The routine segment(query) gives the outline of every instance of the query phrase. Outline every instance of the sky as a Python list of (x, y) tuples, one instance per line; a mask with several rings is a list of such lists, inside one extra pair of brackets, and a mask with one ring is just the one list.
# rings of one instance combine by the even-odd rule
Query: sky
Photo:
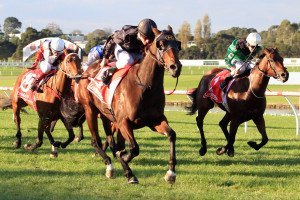
[(267, 29), (273, 25), (279, 25), (285, 18), (292, 23), (300, 23), (300, 0), (199, 0), (0, 0), (0, 25), (3, 26), (4, 20), (8, 17), (16, 17), (22, 24), (20, 31), (24, 31), (27, 27), (31, 26), (39, 31), (43, 29), (50, 23), (54, 23), (58, 25), (64, 33), (69, 33), (75, 30), (80, 30), (83, 34), (87, 34), (97, 29), (109, 29), (113, 31), (119, 29), (124, 25), (137, 25), (139, 21), (145, 18), (150, 18), (155, 21), (159, 29), (166, 29), (167, 25), (171, 25), (176, 34), (184, 22), (188, 22), (191, 26), (191, 33), (193, 34), (197, 20), (202, 20), (204, 15), (208, 15), (211, 21), (211, 25), (212, 33), (229, 29), (233, 27), (248, 28), (254, 28), (259, 32)]

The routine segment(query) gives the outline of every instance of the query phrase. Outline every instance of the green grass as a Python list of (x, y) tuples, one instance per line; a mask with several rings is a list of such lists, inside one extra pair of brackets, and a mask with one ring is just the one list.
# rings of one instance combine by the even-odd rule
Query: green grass
[[(244, 133), (242, 126), (238, 131), (235, 146), (235, 157), (231, 158), (225, 155), (217, 156), (215, 152), (217, 148), (225, 144), (225, 139), (218, 126), (219, 121), (224, 114), (209, 113), (205, 121), (205, 128), (208, 146), (208, 152), (203, 158), (197, 154), (200, 146), (199, 135), (195, 122), (195, 116), (188, 116), (183, 112), (166, 112), (170, 125), (177, 133), (177, 141), (176, 146), (178, 163), (177, 168), (177, 179), (174, 185), (167, 184), (163, 179), (167, 166), (169, 144), (166, 137), (153, 132), (146, 128), (135, 131), (135, 137), (140, 146), (140, 155), (130, 163), (133, 171), (139, 179), (140, 185), (128, 185), (122, 171), (121, 165), (113, 158), (113, 162), (117, 170), (117, 179), (108, 179), (104, 176), (105, 167), (101, 159), (97, 157), (91, 157), (94, 151), (90, 144), (90, 135), (85, 123), (84, 132), (86, 139), (79, 143), (71, 143), (67, 149), (60, 149), (58, 159), (49, 158), (50, 146), (47, 138), (45, 137), (43, 146), (34, 153), (28, 152), (22, 148), (17, 150), (12, 148), (12, 143), (15, 139), (15, 127), (12, 121), (12, 110), (0, 111), (0, 155), (1, 159), (0, 166), (0, 199), (121, 199), (225, 199), (259, 200), (264, 199), (300, 199), (300, 193), (300, 147), (300, 141), (296, 138), (294, 116), (265, 116), (268, 135), (270, 140), (268, 144), (259, 151), (252, 150), (246, 143), (250, 140), (260, 141), (260, 137), (253, 123), (249, 123), (248, 133)], [(22, 114), (23, 145), (28, 142), (33, 143), (36, 137), (37, 115), (29, 109), (29, 114)], [(56, 139), (64, 140), (67, 134), (60, 121), (57, 126), (53, 135)]]

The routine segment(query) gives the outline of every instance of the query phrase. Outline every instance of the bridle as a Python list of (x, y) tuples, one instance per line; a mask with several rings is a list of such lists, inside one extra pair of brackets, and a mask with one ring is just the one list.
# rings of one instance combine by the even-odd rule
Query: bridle
[[(275, 61), (267, 55), (265, 55), (268, 61), (269, 67), (270, 68), (274, 71), (275, 75), (276, 76), (272, 76), (276, 79), (278, 79), (280, 77), (274, 66)], [(258, 70), (265, 76), (270, 77), (272, 77), (268, 75), (266, 71), (268, 71), (268, 69), (265, 71), (262, 70), (259, 66), (258, 64), (257, 66)]]
[[(175, 38), (175, 37), (171, 35), (167, 35), (163, 33), (165, 32), (161, 32), (154, 40), (154, 41), (150, 47), (145, 50), (146, 54), (149, 54), (152, 59), (156, 61), (159, 65), (164, 67), (165, 71), (169, 71), (170, 69), (166, 64), (163, 58), (164, 54), (173, 48), (175, 43), (172, 45), (167, 45), (167, 48), (163, 49), (159, 49), (156, 45), (156, 54), (155, 55), (152, 51), (151, 53), (151, 46), (158, 44), (156, 43), (165, 38), (168, 40), (168, 36), (169, 38), (170, 39), (175, 40), (174, 42), (178, 42)], [(176, 79), (176, 83), (174, 89), (167, 95), (171, 95), (175, 91), (178, 84), (178, 76)]]
[(78, 56), (77, 55), (76, 53), (69, 53), (71, 54), (67, 54), (63, 62), (63, 64), (62, 62), (60, 66), (59, 64), (58, 70), (62, 71), (68, 78), (73, 79), (80, 78), (83, 76), (80, 74), (73, 75), (68, 68), (67, 70), (62, 68), (61, 65), (67, 66), (67, 57), (72, 56), (70, 55), (74, 55)]
[[(262, 70), (259, 66), (259, 64), (257, 64), (257, 69), (264, 75), (262, 76), (270, 77), (272, 77), (268, 75), (267, 72), (269, 69), (270, 68), (274, 71), (275, 75), (276, 76), (272, 76), (276, 79), (280, 78), (279, 77), (279, 75), (276, 70), (274, 66), (275, 61), (266, 54), (265, 56), (266, 56), (268, 63), (269, 67), (266, 71)], [(257, 98), (264, 98), (265, 96), (266, 95), (261, 96), (257, 96), (254, 92), (252, 88), (252, 85), (251, 76), (249, 77), (250, 87), (251, 93)]]

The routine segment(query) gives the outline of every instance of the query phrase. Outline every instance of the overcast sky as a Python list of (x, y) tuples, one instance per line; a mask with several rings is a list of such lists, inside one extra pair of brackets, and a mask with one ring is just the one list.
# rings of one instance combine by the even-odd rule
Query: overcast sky
[(188, 22), (191, 26), (192, 35), (198, 18), (202, 20), (204, 15), (207, 13), (211, 20), (211, 27), (213, 33), (233, 27), (248, 28), (254, 28), (260, 31), (266, 30), (273, 25), (279, 25), (282, 20), (286, 19), (293, 23), (300, 23), (300, 0), (199, 0), (0, 0), (0, 23), (3, 27), (4, 20), (8, 17), (16, 17), (22, 24), (21, 32), (30, 26), (40, 31), (50, 23), (58, 24), (64, 33), (69, 33), (75, 29), (79, 29), (85, 34), (89, 33), (96, 29), (111, 29), (113, 30), (120, 29), (124, 24), (137, 25), (140, 20), (144, 18), (152, 18), (157, 24), (159, 29), (165, 29), (169, 23), (176, 33), (184, 21)]

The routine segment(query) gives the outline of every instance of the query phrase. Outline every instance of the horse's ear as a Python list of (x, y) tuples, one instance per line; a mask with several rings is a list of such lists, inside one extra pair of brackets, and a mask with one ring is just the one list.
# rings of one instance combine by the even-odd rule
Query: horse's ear
[(156, 28), (152, 28), (152, 30), (155, 35), (156, 36), (160, 34), (160, 31)]
[(173, 30), (171, 26), (169, 24), (167, 28), (168, 30), (169, 31), (173, 33)]

